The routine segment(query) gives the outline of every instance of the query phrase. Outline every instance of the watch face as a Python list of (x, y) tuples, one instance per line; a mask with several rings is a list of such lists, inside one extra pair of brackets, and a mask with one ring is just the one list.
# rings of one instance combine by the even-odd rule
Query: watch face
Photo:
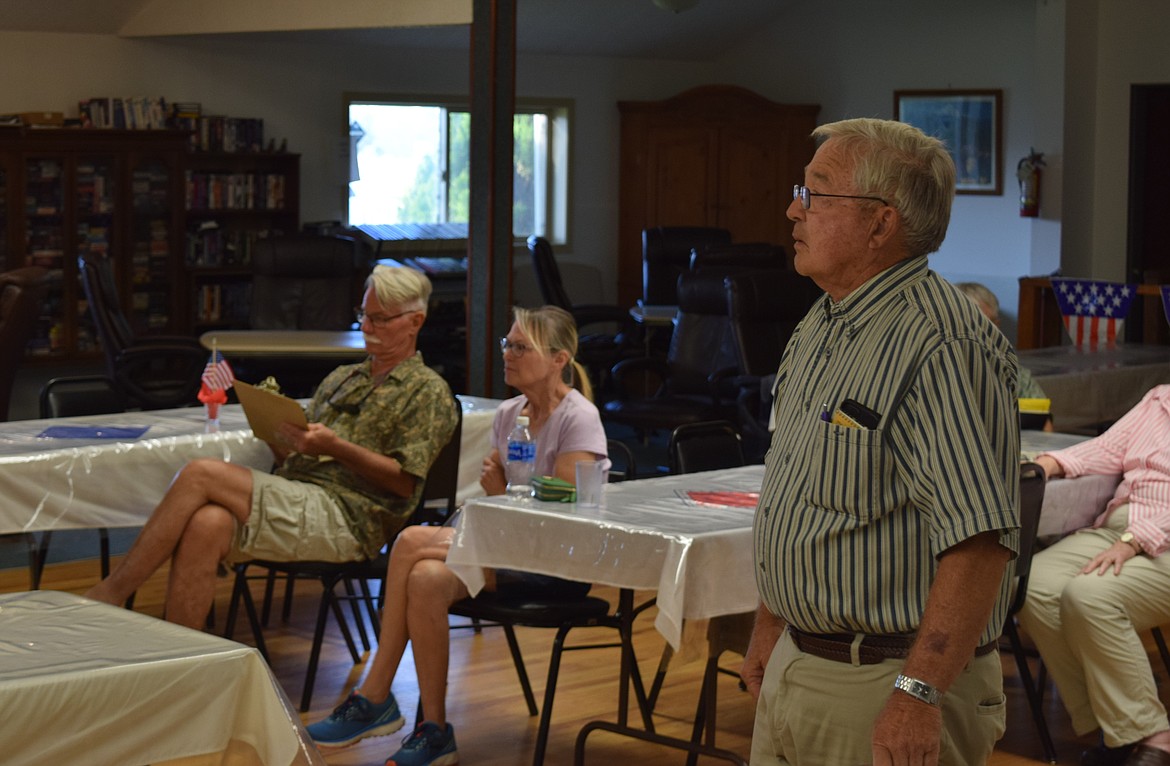
[(1128, 543), (1132, 542), (1135, 538), (1133, 533), (1127, 531), (1121, 535), (1120, 540), (1122, 542)]

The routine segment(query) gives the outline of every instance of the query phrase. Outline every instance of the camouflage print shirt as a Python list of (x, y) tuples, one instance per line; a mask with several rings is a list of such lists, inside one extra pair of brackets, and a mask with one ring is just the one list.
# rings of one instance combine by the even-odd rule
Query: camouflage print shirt
[(381, 386), (373, 387), (370, 361), (339, 367), (323, 380), (305, 411), (309, 421), (323, 423), (343, 439), (397, 460), (405, 471), (418, 479), (411, 497), (399, 497), (371, 483), (331, 458), (291, 454), (275, 472), (280, 476), (321, 486), (333, 496), (344, 512), (353, 533), (372, 557), (403, 525), (421, 498), (425, 476), (437, 455), (450, 438), (457, 422), (454, 397), (444, 380), (424, 364), (420, 353), (396, 365)]

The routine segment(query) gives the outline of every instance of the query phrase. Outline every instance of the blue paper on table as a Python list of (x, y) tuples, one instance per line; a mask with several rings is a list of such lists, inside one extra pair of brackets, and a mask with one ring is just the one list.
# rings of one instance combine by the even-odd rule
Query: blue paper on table
[(73, 425), (60, 425), (58, 426), (50, 426), (38, 434), (38, 438), (79, 439), (135, 439), (140, 437), (148, 431), (149, 426), (113, 426), (95, 425), (91, 426)]

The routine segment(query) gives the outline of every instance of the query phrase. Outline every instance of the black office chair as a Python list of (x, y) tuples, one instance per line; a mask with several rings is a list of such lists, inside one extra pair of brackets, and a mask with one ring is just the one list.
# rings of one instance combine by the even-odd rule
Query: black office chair
[(1043, 714), (1042, 693), (1030, 670), (1027, 654), (1019, 635), (1016, 616), (1026, 601), (1028, 580), (1032, 560), (1037, 548), (1037, 535), (1045, 488), (1045, 475), (1043, 469), (1035, 463), (1028, 462), (1020, 465), (1020, 530), (1019, 551), (1015, 561), (1015, 589), (1003, 630), (1009, 641), (1017, 666), (1019, 675), (1041, 743), (1046, 760), (1051, 764), (1057, 764), (1055, 748)]
[(792, 270), (772, 270), (763, 271), (752, 270), (728, 274), (724, 281), (728, 297), (728, 308), (739, 359), (739, 376), (736, 380), (737, 392), (737, 427), (743, 438), (745, 455), (749, 463), (760, 463), (770, 444), (771, 436), (768, 426), (772, 402), (772, 384), (784, 350), (796, 327), (823, 293), (812, 280)]
[[(347, 621), (341, 610), (341, 602), (348, 601), (365, 650), (372, 648), (365, 627), (360, 605), (365, 604), (373, 632), (377, 635), (380, 622), (372, 597), (364, 584), (370, 581), (385, 581), (389, 557), (388, 548), (384, 548), (377, 557), (364, 561), (340, 563), (307, 561), (291, 562), (255, 560), (238, 564), (223, 636), (231, 638), (234, 632), (239, 605), (243, 604), (257, 647), (267, 660), (268, 654), (263, 635), (263, 622), (257, 613), (249, 582), (248, 568), (256, 565), (269, 571), (260, 578), (266, 581), (265, 605), (270, 602), (275, 573), (286, 575), (288, 579), (284, 608), (287, 622), (292, 593), (291, 584), (296, 579), (316, 579), (321, 583), (322, 591), (300, 706), (301, 712), (306, 712), (310, 706), (322, 646), (329, 615), (333, 615), (355, 665), (361, 659)], [(429, 470), (422, 497), (408, 524), (445, 520), (455, 509), (462, 424), (462, 405), (455, 399), (458, 416), (456, 428), (449, 442), (442, 449)], [(445, 500), (445, 508), (437, 510), (426, 504)], [(344, 595), (335, 592), (339, 584), (345, 591)], [(355, 588), (355, 582), (363, 589), (360, 595)]]
[(709, 246), (731, 243), (731, 233), (726, 229), (710, 227), (682, 226), (659, 226), (645, 229), (642, 233), (643, 275), (643, 302), (648, 305), (678, 305), (677, 285), (679, 276), (690, 268), (692, 250), (702, 250)]
[(353, 238), (342, 236), (324, 236), (313, 233), (275, 236), (258, 240), (252, 250), (252, 290), (250, 325), (252, 329), (273, 330), (349, 330), (355, 321), (353, 309), (360, 300), (355, 281), (359, 249)]
[(197, 396), (208, 353), (195, 338), (176, 336), (134, 336), (122, 309), (110, 259), (99, 254), (87, 252), (79, 257), (79, 267), (88, 304), (107, 363), (107, 373), (130, 404), (145, 409), (159, 409), (197, 404)]
[[(351, 237), (301, 233), (259, 239), (251, 251), (252, 276), (249, 324), (252, 330), (349, 330), (355, 323), (354, 309), (361, 299), (359, 269), (367, 271), (359, 261), (363, 252)], [(286, 394), (294, 398), (309, 397), (323, 378), (336, 367), (336, 360), (327, 358), (285, 357), (271, 355), (260, 357), (242, 357), (232, 360), (238, 377), (247, 380), (259, 380), (268, 376), (275, 377)]]
[(645, 357), (622, 360), (612, 369), (617, 398), (604, 403), (602, 414), (605, 420), (623, 424), (643, 433), (661, 429), (671, 430), (685, 423), (736, 419), (738, 389), (735, 379), (741, 374), (739, 356), (728, 310), (728, 300), (723, 274), (687, 271), (679, 277), (678, 294), (679, 303), (669, 349), (665, 359)]
[[(52, 378), (43, 385), (39, 393), (39, 415), (42, 419), (120, 413), (126, 410), (125, 400), (112, 379), (103, 375)], [(52, 530), (41, 533), (39, 544), (36, 571), (33, 578), (33, 589), (39, 588), (53, 535)], [(103, 579), (108, 577), (110, 569), (110, 548), (108, 528), (102, 527), (97, 529), (99, 536), (100, 571)], [(132, 594), (129, 604), (133, 602)]]
[(713, 270), (728, 274), (743, 271), (791, 270), (791, 260), (783, 246), (759, 242), (751, 243), (736, 243), (714, 244), (698, 247), (692, 250), (690, 262), (690, 270)]
[[(564, 285), (550, 243), (542, 237), (532, 235), (527, 241), (538, 285), (544, 302), (561, 308), (573, 315), (578, 331), (578, 359), (590, 373), (594, 387), (600, 397), (606, 390), (609, 370), (620, 360), (636, 353), (637, 345), (633, 338), (635, 330), (633, 320), (627, 309), (614, 305), (588, 304), (573, 304)], [(591, 332), (585, 328), (600, 326), (607, 330)]]

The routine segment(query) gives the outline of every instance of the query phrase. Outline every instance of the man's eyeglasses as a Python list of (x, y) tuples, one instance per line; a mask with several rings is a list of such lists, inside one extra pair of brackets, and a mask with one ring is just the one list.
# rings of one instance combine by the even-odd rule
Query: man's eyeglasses
[(357, 322), (360, 326), (367, 318), (374, 327), (384, 327), (390, 324), (394, 320), (407, 314), (415, 313), (419, 310), (411, 310), (400, 312), (394, 315), (376, 314), (367, 314), (363, 308), (359, 306), (354, 309)]
[(890, 204), (885, 200), (876, 196), (858, 195), (851, 195), (820, 193), (810, 191), (807, 186), (798, 184), (793, 186), (793, 200), (799, 200), (803, 209), (807, 210), (810, 208), (811, 198), (815, 196), (826, 197), (858, 199), (877, 201), (885, 205)]
[(515, 357), (520, 358), (527, 352), (533, 349), (533, 347), (522, 343), (514, 342), (509, 341), (505, 336), (499, 340), (501, 352), (506, 353), (510, 351)]

